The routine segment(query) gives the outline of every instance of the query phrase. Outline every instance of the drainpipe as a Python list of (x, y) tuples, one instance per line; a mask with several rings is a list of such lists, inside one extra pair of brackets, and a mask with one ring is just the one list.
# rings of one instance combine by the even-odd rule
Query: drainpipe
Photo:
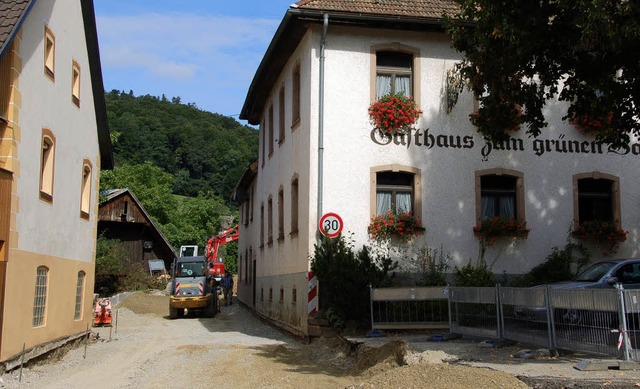
[[(325, 42), (329, 21), (329, 15), (325, 13), (324, 16), (322, 37), (320, 43), (319, 81), (319, 111), (318, 134), (318, 167), (317, 218), (318, 223), (323, 214), (323, 158), (324, 148), (323, 143), (324, 121), (324, 85), (325, 51)], [(318, 230), (317, 237), (319, 243), (321, 235)]]

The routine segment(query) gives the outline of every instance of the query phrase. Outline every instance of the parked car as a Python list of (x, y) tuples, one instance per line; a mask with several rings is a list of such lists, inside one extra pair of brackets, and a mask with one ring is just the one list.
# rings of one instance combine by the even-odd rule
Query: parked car
[[(640, 289), (640, 259), (614, 259), (595, 263), (579, 273), (572, 280), (549, 284), (548, 285), (551, 289), (559, 290), (582, 289), (613, 289), (617, 283), (621, 284), (624, 289)], [(595, 313), (584, 310), (566, 308), (554, 309), (554, 316), (555, 320), (567, 324), (582, 324), (588, 321), (588, 316)], [(548, 309), (545, 307), (529, 307), (522, 305), (516, 305), (514, 308), (514, 316), (518, 318), (522, 318), (539, 321), (546, 321)], [(539, 285), (532, 288), (539, 288), (548, 287), (546, 285)], [(607, 321), (615, 321), (615, 316), (616, 315), (610, 315), (614, 320)]]

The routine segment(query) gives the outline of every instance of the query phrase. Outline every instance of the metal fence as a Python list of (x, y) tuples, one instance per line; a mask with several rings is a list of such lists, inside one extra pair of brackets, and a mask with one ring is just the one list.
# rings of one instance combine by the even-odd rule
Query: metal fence
[(440, 287), (399, 288), (372, 288), (370, 292), (371, 314), (372, 329), (444, 329), (449, 328), (448, 298), (446, 292), (448, 288)]
[(371, 311), (372, 329), (447, 328), (452, 332), (464, 335), (493, 338), (502, 338), (554, 349), (558, 348), (635, 360), (640, 360), (640, 298), (640, 290), (606, 289), (578, 289), (571, 290), (553, 289), (548, 286), (533, 288), (510, 288), (497, 286), (493, 288), (468, 287), (392, 288), (371, 289)]

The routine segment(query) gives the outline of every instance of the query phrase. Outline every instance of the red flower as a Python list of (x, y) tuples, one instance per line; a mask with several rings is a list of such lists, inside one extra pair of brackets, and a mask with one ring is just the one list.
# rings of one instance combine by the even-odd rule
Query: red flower
[(369, 114), (372, 124), (378, 129), (386, 132), (393, 133), (397, 131), (411, 126), (415, 123), (422, 112), (418, 110), (415, 102), (412, 97), (407, 97), (400, 93), (398, 94), (390, 94), (383, 96), (369, 107)]

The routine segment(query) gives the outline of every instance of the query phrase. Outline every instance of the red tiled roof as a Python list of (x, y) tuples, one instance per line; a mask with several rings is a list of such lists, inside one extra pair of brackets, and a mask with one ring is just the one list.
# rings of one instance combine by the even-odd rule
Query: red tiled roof
[(13, 33), (29, 4), (33, 0), (0, 0), (0, 54), (4, 51), (5, 46), (9, 41)]
[(419, 18), (441, 18), (444, 14), (451, 15), (455, 14), (458, 8), (453, 0), (301, 0), (296, 3), (297, 8), (307, 10), (331, 11), (358, 14), (363, 14), (387, 16), (395, 16)]

